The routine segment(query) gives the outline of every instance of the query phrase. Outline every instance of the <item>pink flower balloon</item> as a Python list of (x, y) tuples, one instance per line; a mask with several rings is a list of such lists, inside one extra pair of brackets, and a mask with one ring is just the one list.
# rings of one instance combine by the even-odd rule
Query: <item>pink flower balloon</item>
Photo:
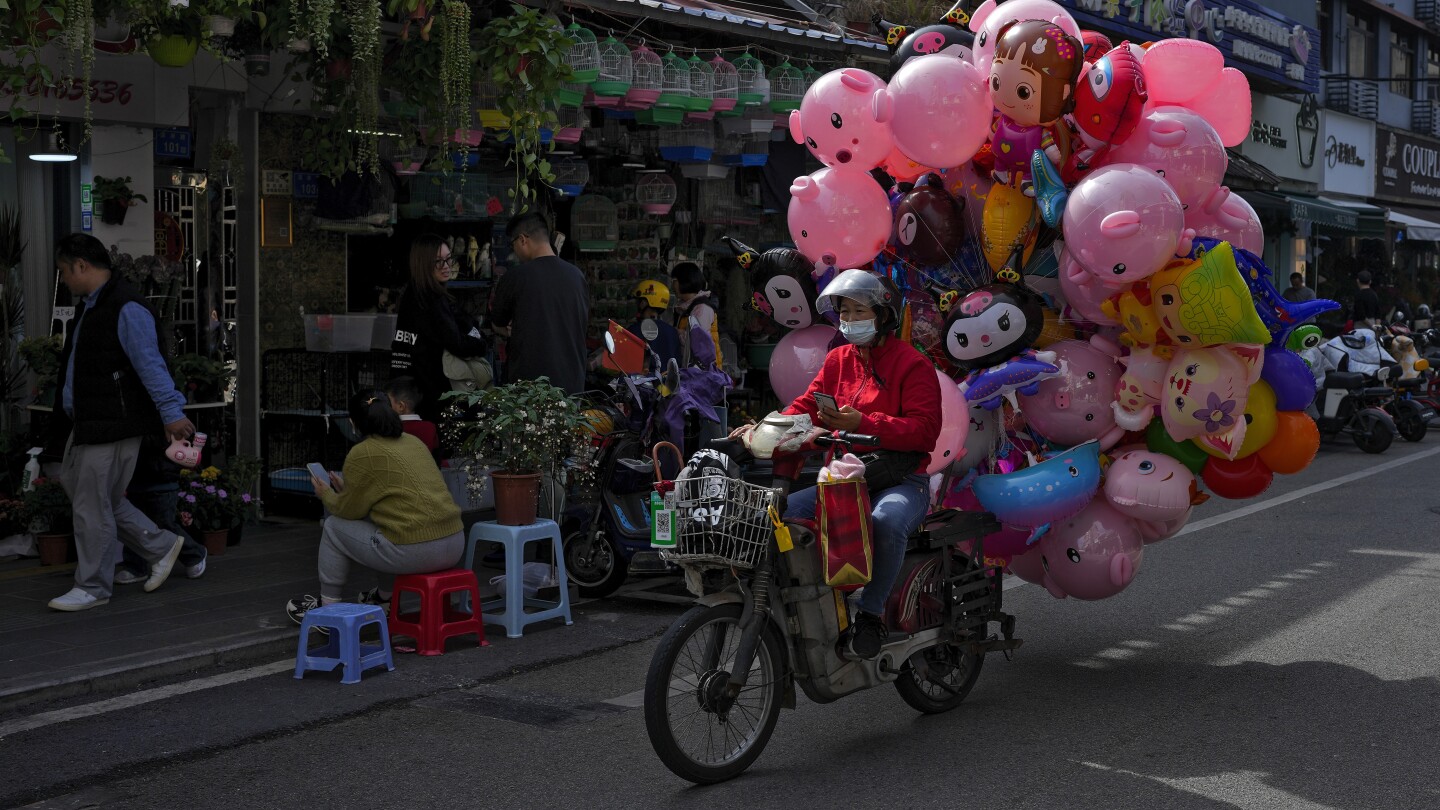
[(1051, 0), (1006, 0), (1002, 3), (992, 0), (984, 0), (971, 17), (970, 29), (977, 34), (972, 52), (972, 62), (985, 77), (989, 76), (999, 30), (1009, 22), (1021, 20), (1045, 20), (1053, 23), (1078, 40), (1082, 37), (1081, 29), (1067, 10)]
[(1213, 127), (1198, 113), (1181, 107), (1168, 106), (1149, 110), (1141, 120), (1134, 133), (1124, 142), (1115, 146), (1105, 158), (1107, 164), (1139, 164), (1156, 172), (1174, 189), (1182, 205), (1188, 208), (1197, 205), (1222, 183), (1228, 164), (1228, 157), (1220, 137)]
[(971, 64), (945, 55), (935, 54), (909, 59), (895, 75), (888, 87), (876, 94), (877, 118), (889, 123), (897, 147), (903, 155), (919, 164), (939, 168), (958, 166), (971, 158), (989, 138), (991, 102), (986, 77)]
[(792, 331), (783, 336), (772, 353), (769, 368), (770, 382), (782, 408), (804, 393), (821, 368), (830, 345), (836, 334), (836, 329), (827, 325), (813, 325), (804, 329)]
[(1258, 215), (1247, 201), (1224, 186), (1220, 186), (1185, 212), (1185, 222), (1187, 227), (1195, 230), (1197, 236), (1208, 237), (1230, 242), (1234, 246), (1262, 256), (1264, 252), (1264, 234)]
[(789, 131), (795, 142), (806, 145), (810, 152), (826, 166), (868, 173), (889, 156), (894, 146), (889, 126), (877, 120), (874, 99), (875, 94), (887, 86), (877, 75), (855, 68), (845, 68), (827, 73), (815, 81), (805, 93), (800, 109), (790, 114)]
[(1184, 214), (1175, 191), (1151, 169), (1134, 164), (1112, 164), (1096, 170), (1078, 183), (1071, 193), (1062, 223), (1066, 249), (1099, 283), (1118, 288), (1148, 277), (1162, 268), (1180, 250), (1185, 232)]
[(890, 235), (892, 222), (889, 201), (882, 187), (865, 172), (825, 168), (809, 176), (797, 178), (790, 188), (792, 197), (788, 209), (788, 221), (790, 233), (798, 248), (812, 262), (844, 269), (867, 265), (885, 247)]
[(965, 453), (965, 447), (970, 428), (969, 409), (956, 381), (937, 370), (941, 391), (941, 412), (942, 426), (935, 448), (932, 452), (927, 474), (934, 475), (960, 459)]

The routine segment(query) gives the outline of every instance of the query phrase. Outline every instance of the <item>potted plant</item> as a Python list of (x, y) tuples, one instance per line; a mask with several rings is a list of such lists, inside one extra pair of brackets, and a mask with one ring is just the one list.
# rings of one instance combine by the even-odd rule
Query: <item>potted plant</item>
[(244, 525), (258, 523), (260, 518), (261, 502), (258, 496), (260, 476), (263, 468), (263, 461), (257, 456), (242, 454), (237, 454), (231, 457), (220, 479), (229, 493), (239, 499), (239, 521), (229, 532), (228, 545), (233, 546), (241, 543)]
[(131, 33), (139, 40), (145, 43), (146, 50), (157, 64), (166, 67), (184, 67), (192, 61), (198, 50), (202, 39), (202, 27), (201, 16), (185, 6), (178, 6), (167, 0), (138, 0), (131, 9), (137, 17)]
[(0, 496), (0, 539), (8, 538), (18, 534), (25, 534), (29, 532), (29, 522), (28, 515), (23, 498), (14, 498), (7, 496)]
[(42, 565), (53, 565), (65, 562), (73, 545), (73, 513), (70, 500), (59, 480), (51, 478), (37, 478), (31, 491), (24, 493), (23, 499), (30, 530), (35, 535)]
[(459, 454), (473, 486), (483, 487), (482, 467), (490, 469), (495, 488), (497, 520), (504, 525), (525, 525), (535, 521), (541, 475), (556, 479), (563, 460), (584, 452), (587, 421), (577, 403), (544, 378), (455, 395), (454, 399), (461, 412), (448, 422), (447, 429), (458, 441)]
[(170, 362), (172, 375), (178, 390), (183, 392), (191, 403), (220, 401), (233, 378), (234, 372), (228, 363), (195, 353), (186, 353), (176, 357)]
[(210, 37), (217, 39), (227, 39), (234, 36), (238, 25), (243, 21), (253, 20), (261, 27), (265, 26), (266, 16), (262, 10), (256, 8), (254, 0), (193, 0), (190, 12), (202, 16), (204, 32)]
[(146, 197), (133, 191), (130, 186), (132, 180), (130, 176), (111, 178), (96, 175), (93, 179), (92, 191), (93, 199), (101, 205), (101, 221), (107, 224), (122, 225), (129, 208), (141, 202), (148, 202)]
[(509, 160), (515, 171), (515, 185), (511, 192), (511, 212), (517, 214), (527, 210), (538, 198), (537, 180), (547, 185), (555, 182), (551, 163), (543, 158), (543, 129), (554, 130), (558, 119), (551, 103), (573, 73), (564, 60), (572, 41), (556, 21), (537, 10), (512, 5), (512, 15), (492, 18), (479, 37), (478, 57), (485, 73), (497, 90), (496, 109), (505, 117), (513, 148)]
[(198, 472), (183, 469), (180, 474), (180, 487), (177, 493), (177, 518), (182, 526), (191, 531), (199, 533), (208, 553), (219, 556), (226, 552), (230, 530), (239, 524), (242, 504), (241, 494), (227, 489), (219, 469), (212, 466)]
[(50, 404), (58, 377), (60, 353), (63, 347), (63, 339), (60, 335), (40, 336), (23, 339), (18, 346), (18, 351), (25, 363), (36, 376), (36, 391), (35, 402), (46, 405)]

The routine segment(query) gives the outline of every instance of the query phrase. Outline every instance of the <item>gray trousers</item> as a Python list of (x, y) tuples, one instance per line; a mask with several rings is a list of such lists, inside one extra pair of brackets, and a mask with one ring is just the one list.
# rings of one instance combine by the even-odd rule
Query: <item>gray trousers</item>
[(75, 572), (75, 586), (98, 598), (111, 597), (117, 553), (116, 539), (136, 552), (145, 560), (152, 563), (164, 557), (174, 545), (178, 535), (161, 528), (125, 498), (125, 489), (132, 476), (141, 444), (140, 436), (108, 444), (73, 445), (73, 434), (67, 445), (59, 478), (72, 503), (78, 562)]
[(322, 598), (342, 601), (345, 584), (352, 562), (375, 573), (377, 585), (382, 592), (392, 592), (393, 574), (428, 573), (456, 567), (464, 550), (465, 541), (463, 531), (434, 540), (410, 544), (396, 544), (387, 539), (376, 525), (366, 520), (350, 520), (331, 515), (324, 520), (318, 556), (318, 565)]

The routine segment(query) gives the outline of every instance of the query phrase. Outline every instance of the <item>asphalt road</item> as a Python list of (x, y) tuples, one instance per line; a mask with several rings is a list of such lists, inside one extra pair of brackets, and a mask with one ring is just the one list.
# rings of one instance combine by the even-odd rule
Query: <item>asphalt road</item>
[(748, 774), (724, 785), (695, 789), (667, 772), (650, 751), (637, 698), (656, 636), (682, 607), (630, 599), (585, 604), (575, 624), (426, 660), (402, 659), (396, 673), (372, 674), (354, 688), (320, 675), (295, 682), (282, 661), (264, 672), (209, 672), (145, 687), (126, 704), (67, 703), (0, 720), (0, 804), (56, 808), (420, 807), (861, 806), (1027, 808), (1348, 808), (1438, 808), (1440, 792), (1440, 437), (1366, 457), (1347, 443), (1327, 445), (1309, 471), (1284, 478), (1257, 500), (1205, 504), (1185, 535), (1148, 547), (1136, 581), (1120, 596), (1100, 602), (1058, 601), (1032, 585), (1006, 592), (1025, 644), (1010, 661), (992, 655), (966, 704), (945, 716), (919, 717), (888, 687), (784, 713), (768, 749)]

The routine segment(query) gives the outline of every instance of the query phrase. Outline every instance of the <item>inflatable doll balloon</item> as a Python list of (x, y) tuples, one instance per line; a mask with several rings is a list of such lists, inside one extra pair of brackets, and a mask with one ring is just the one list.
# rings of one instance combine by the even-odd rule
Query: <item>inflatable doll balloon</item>
[(924, 26), (908, 33), (895, 49), (890, 57), (890, 67), (892, 76), (911, 59), (927, 55), (943, 55), (961, 59), (967, 62), (971, 61), (973, 45), (975, 37), (972, 33), (956, 25), (944, 23)]
[(1060, 5), (1050, 0), (1006, 0), (1002, 3), (997, 0), (985, 0), (977, 8), (970, 20), (970, 30), (976, 34), (971, 62), (988, 77), (1001, 28), (1012, 22), (1026, 20), (1042, 20), (1056, 25), (1079, 43), (1083, 35), (1080, 28), (1068, 11)]
[(1098, 600), (1114, 596), (1129, 585), (1138, 571), (1143, 555), (1144, 542), (1136, 522), (1116, 511), (1105, 498), (1095, 498), (1080, 513), (1059, 522), (1040, 540), (1038, 549), (1045, 573), (1043, 584), (1049, 593), (1057, 598), (1072, 597), (1083, 600)]
[(1153, 106), (1176, 105), (1190, 108), (1203, 117), (1215, 128), (1227, 147), (1238, 146), (1248, 135), (1251, 124), (1251, 97), (1248, 81), (1240, 71), (1225, 67), (1223, 54), (1213, 45), (1200, 40), (1178, 37), (1158, 41), (1146, 51), (1143, 64)]
[(1180, 251), (1188, 252), (1183, 209), (1175, 192), (1151, 170), (1134, 164), (1112, 164), (1096, 170), (1078, 184), (1070, 194), (1063, 221), (1063, 231), (1067, 250), (1080, 266), (1091, 273), (1099, 283), (1118, 288), (1146, 278), (1160, 269)]
[(867, 265), (884, 248), (890, 236), (891, 222), (889, 201), (883, 189), (867, 173), (827, 168), (796, 179), (791, 186), (791, 198), (788, 209), (788, 223), (791, 236), (802, 253), (814, 262), (843, 269)]
[(969, 412), (964, 397), (955, 381), (937, 370), (941, 392), (941, 430), (934, 449), (930, 456), (930, 465), (925, 474), (933, 475), (945, 469), (960, 459), (964, 452), (970, 427)]
[(1099, 445), (1092, 441), (1066, 450), (1031, 466), (1005, 474), (982, 475), (975, 479), (972, 489), (983, 507), (1004, 524), (1036, 530), (1041, 534), (1048, 525), (1079, 513), (1092, 499), (1100, 483)]
[(879, 165), (890, 153), (894, 145), (888, 125), (877, 120), (874, 95), (888, 85), (874, 74), (856, 68), (845, 68), (825, 74), (816, 80), (805, 93), (799, 110), (791, 111), (788, 130), (795, 143), (804, 144), (823, 165), (866, 173)]
[(997, 183), (1006, 183), (1023, 189), (1031, 184), (1031, 160), (1036, 152), (1052, 153), (1051, 163), (1062, 164), (1064, 160), (1059, 143), (1051, 140), (1060, 117), (1074, 108), (1076, 83), (1084, 66), (1081, 43), (1059, 26), (1042, 20), (1022, 20), (1000, 27), (989, 75), (992, 101), (999, 113), (991, 138), (994, 177)]
[(816, 322), (815, 303), (818, 292), (812, 276), (813, 264), (800, 252), (787, 248), (774, 248), (762, 253), (730, 237), (724, 237), (724, 241), (730, 246), (739, 265), (750, 274), (752, 289), (752, 306), (782, 326), (792, 329), (804, 329)]
[(1043, 303), (1039, 296), (1021, 286), (1006, 284), (992, 284), (977, 288), (950, 305), (944, 329), (944, 350), (959, 370), (965, 372), (995, 365), (1029, 348), (1044, 326)]
[(1090, 30), (1082, 30), (1082, 36), (1083, 52), (1086, 62), (1092, 64), (1114, 47), (1112, 42), (1106, 35)]
[(937, 174), (929, 174), (921, 184), (902, 196), (895, 212), (895, 244), (901, 255), (919, 265), (928, 267), (949, 264), (959, 250), (966, 236), (966, 227), (963, 204), (945, 190), (943, 181)]
[(1181, 107), (1159, 107), (1149, 110), (1142, 118), (1134, 133), (1122, 143), (1113, 147), (1105, 157), (1106, 164), (1138, 164), (1156, 173), (1168, 183), (1186, 208), (1198, 205), (1221, 184), (1228, 165), (1228, 157), (1220, 137), (1204, 119), (1192, 111)]
[(783, 336), (772, 353), (769, 368), (769, 377), (772, 388), (783, 407), (802, 394), (820, 371), (829, 348), (837, 333), (833, 327), (826, 325), (814, 325), (807, 328), (792, 331)]
[(1069, 340), (1055, 344), (1049, 348), (1067, 365), (1067, 375), (1042, 382), (1037, 393), (1020, 397), (1021, 408), (1029, 424), (1046, 439), (1061, 446), (1075, 445), (1090, 440), (1098, 440), (1102, 451), (1119, 442), (1125, 431), (1115, 423), (1112, 406), (1121, 369), (1112, 356), (1084, 341)]
[(1077, 83), (1074, 108), (1069, 118), (1075, 127), (1080, 141), (1061, 172), (1065, 182), (1072, 186), (1097, 166), (1115, 144), (1123, 143), (1134, 132), (1143, 114), (1147, 95), (1139, 60), (1128, 47), (1128, 42), (1090, 62)]
[(1222, 71), (1218, 80), (1209, 94), (1196, 97), (1183, 105), (1191, 109), (1212, 125), (1224, 146), (1233, 148), (1242, 144), (1249, 135), (1252, 118), (1250, 87), (1247, 77), (1238, 69), (1227, 67)]
[(1259, 378), (1263, 359), (1262, 346), (1232, 345), (1178, 351), (1170, 364), (1161, 398), (1162, 412), (1166, 432), (1175, 440), (1200, 439), (1198, 443), (1219, 451), (1224, 458), (1233, 459), (1242, 446), (1247, 426), (1244, 415), (1249, 389)]
[(989, 137), (989, 116), (981, 112), (992, 108), (985, 76), (972, 65), (947, 56), (933, 55), (912, 58), (895, 74), (887, 88), (880, 90), (876, 97), (878, 119), (889, 123), (898, 151), (921, 165), (942, 168), (957, 166), (973, 157)]
[(1264, 344), (1270, 342), (1270, 333), (1257, 309), (1252, 290), (1236, 263), (1236, 255), (1229, 243), (1217, 243), (1203, 253), (1196, 251), (1197, 259), (1173, 261), (1150, 279), (1149, 290), (1153, 313), (1159, 325), (1174, 343), (1185, 347), (1210, 346), (1231, 343)]
[(1207, 500), (1207, 496), (1199, 492), (1194, 474), (1179, 461), (1166, 455), (1141, 449), (1127, 451), (1114, 458), (1105, 473), (1104, 490), (1105, 497), (1116, 511), (1138, 521), (1163, 524), (1187, 516), (1192, 507)]
[(1208, 194), (1197, 204), (1187, 209), (1185, 213), (1186, 227), (1194, 230), (1197, 237), (1206, 237), (1228, 242), (1236, 247), (1258, 255), (1264, 253), (1264, 234), (1258, 215), (1247, 201), (1224, 186), (1220, 186)]

